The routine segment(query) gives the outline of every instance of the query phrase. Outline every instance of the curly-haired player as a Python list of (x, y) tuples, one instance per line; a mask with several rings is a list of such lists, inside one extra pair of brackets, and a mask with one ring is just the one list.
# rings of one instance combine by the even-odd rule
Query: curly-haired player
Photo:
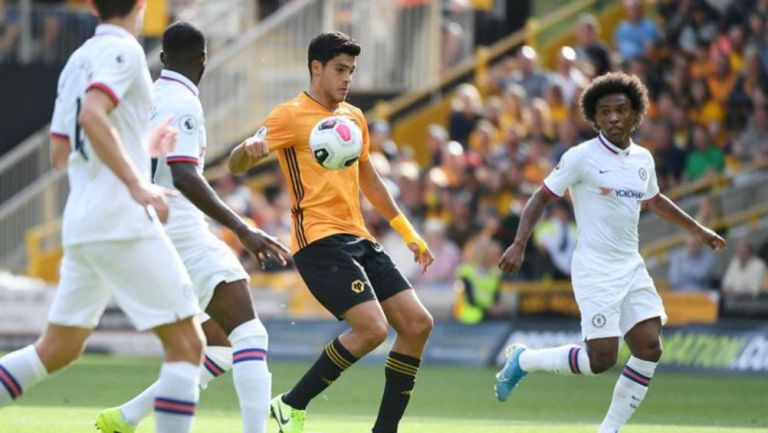
[(598, 136), (567, 151), (555, 168), (527, 203), (514, 241), (501, 258), (499, 266), (503, 271), (515, 273), (523, 262), (526, 243), (547, 202), (554, 198), (561, 198), (570, 189), (576, 218), (579, 242), (572, 260), (572, 285), (581, 314), (581, 325), (585, 346), (573, 345), (537, 350), (516, 343), (507, 349), (506, 362), (497, 376), (495, 391), (499, 401), (506, 401), (510, 393), (528, 372), (545, 371), (565, 375), (577, 374), (592, 375), (604, 372), (616, 364), (620, 337), (624, 339), (632, 355), (617, 382), (609, 410), (598, 433), (617, 433), (643, 400), (661, 356), (661, 329), (666, 320), (664, 308), (638, 250), (638, 222), (641, 208), (645, 206), (661, 217), (690, 231), (704, 244), (717, 251), (723, 251), (727, 245), (723, 239), (678, 208), (669, 198), (659, 192), (653, 158), (650, 152), (632, 141), (631, 135), (641, 123), (648, 105), (647, 89), (635, 76), (619, 73), (609, 73), (594, 80), (584, 92), (580, 102), (583, 116), (593, 124)]

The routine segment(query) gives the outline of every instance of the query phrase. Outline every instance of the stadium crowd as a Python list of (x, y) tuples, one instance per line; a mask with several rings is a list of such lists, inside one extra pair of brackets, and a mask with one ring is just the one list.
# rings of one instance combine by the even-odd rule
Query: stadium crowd
[[(409, 278), (419, 286), (432, 285), (449, 288), (457, 281), (466, 281), (467, 269), (477, 278), (501, 279), (494, 266), (504, 248), (512, 242), (525, 201), (568, 149), (595, 134), (579, 113), (579, 95), (591, 78), (613, 69), (638, 74), (650, 89), (651, 107), (634, 140), (654, 152), (661, 191), (765, 160), (768, 155), (768, 0), (717, 2), (720, 10), (701, 0), (658, 3), (651, 20), (641, 1), (625, 1), (626, 16), (613, 35), (602, 34), (595, 16), (582, 15), (575, 28), (575, 45), (561, 48), (554, 70), (540, 68), (540, 55), (531, 46), (523, 46), (491, 69), (487, 87), (481, 90), (468, 82), (457, 88), (450, 116), (443, 124), (430, 124), (426, 136), (429, 160), (420, 164), (407, 144), (392, 142), (386, 121), (370, 122), (372, 158), (402, 207), (421, 228), (437, 259), (426, 274), (420, 275), (407, 250), (371, 206), (364, 210), (369, 227)], [(561, 202), (552, 204), (536, 230), (517, 280), (567, 279), (576, 236), (571, 208)], [(268, 231), (288, 240), (290, 213), (288, 193), (276, 182), (255, 195), (232, 176), (217, 180), (217, 189), (236, 207)], [(699, 286), (681, 280), (679, 257), (672, 258), (671, 283), (683, 290), (716, 288), (722, 276), (710, 275), (713, 259), (707, 257), (686, 262), (682, 268), (697, 277)], [(756, 292), (764, 291), (765, 259), (747, 253), (756, 247), (745, 245), (733, 261), (757, 260), (760, 264), (747, 264), (761, 282)], [(742, 274), (734, 269), (723, 278), (724, 292), (741, 290), (729, 274)], [(686, 265), (696, 262), (695, 272)], [(705, 198), (701, 212), (708, 211)]]

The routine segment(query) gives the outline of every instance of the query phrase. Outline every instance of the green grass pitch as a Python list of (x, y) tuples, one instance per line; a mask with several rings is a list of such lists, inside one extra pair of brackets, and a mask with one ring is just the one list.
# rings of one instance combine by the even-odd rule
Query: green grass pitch
[[(530, 374), (505, 404), (496, 402), (492, 394), (494, 371), (490, 369), (434, 366), (427, 364), (420, 374), (410, 407), (399, 431), (404, 433), (594, 433), (608, 405), (618, 370), (596, 378), (562, 377), (545, 374)], [(699, 375), (661, 373), (655, 377), (647, 398), (623, 433), (711, 433), (768, 432), (768, 380), (763, 376), (739, 376)], [(94, 432), (93, 419), (101, 408), (117, 405), (151, 383), (158, 371), (159, 361), (88, 356), (69, 369), (33, 389), (18, 404), (0, 410), (0, 433), (75, 433)], [(332, 388), (317, 398), (309, 408), (306, 433), (369, 433), (376, 413), (383, 383), (383, 372), (380, 366), (364, 364), (355, 366), (343, 375)], [(194, 429), (196, 433), (235, 433), (241, 431), (236, 397), (231, 382), (230, 373), (204, 391)], [(273, 374), (273, 392), (281, 392), (291, 385), (306, 368), (306, 364), (273, 361), (269, 364)], [(148, 433), (153, 431), (152, 420), (146, 419), (137, 432)], [(270, 433), (277, 432), (276, 428), (270, 424)]]

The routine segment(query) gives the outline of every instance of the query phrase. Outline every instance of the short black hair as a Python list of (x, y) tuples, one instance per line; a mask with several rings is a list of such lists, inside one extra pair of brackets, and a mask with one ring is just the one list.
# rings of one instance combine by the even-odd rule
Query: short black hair
[(183, 21), (177, 21), (167, 27), (163, 34), (162, 43), (162, 49), (167, 55), (176, 59), (180, 59), (184, 60), (194, 58), (200, 55), (205, 49), (206, 42), (203, 32), (197, 27), (191, 23)]
[(595, 78), (585, 90), (582, 94), (579, 102), (582, 115), (597, 129), (596, 118), (596, 107), (598, 100), (607, 95), (618, 93), (626, 95), (637, 115), (636, 123), (633, 127), (634, 130), (640, 125), (645, 115), (649, 104), (648, 91), (646, 87), (637, 76), (628, 74), (621, 72), (611, 72)]
[(311, 76), (311, 65), (312, 61), (317, 60), (324, 66), (332, 59), (340, 54), (346, 54), (357, 57), (361, 51), (361, 47), (358, 41), (343, 32), (336, 31), (323, 33), (313, 38), (309, 45), (308, 52), (308, 66)]
[(102, 21), (108, 20), (114, 18), (118, 18), (126, 16), (132, 11), (136, 4), (137, 0), (92, 0), (97, 10), (99, 17)]

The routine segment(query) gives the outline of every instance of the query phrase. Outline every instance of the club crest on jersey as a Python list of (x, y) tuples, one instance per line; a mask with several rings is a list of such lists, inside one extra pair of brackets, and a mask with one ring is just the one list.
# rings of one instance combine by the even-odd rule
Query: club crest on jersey
[(604, 315), (598, 313), (593, 316), (592, 321), (593, 326), (597, 328), (602, 328), (606, 323), (606, 319)]
[(126, 54), (121, 52), (122, 53), (117, 53), (112, 59), (112, 64), (115, 69), (120, 71), (128, 67), (128, 63)]
[(638, 172), (640, 179), (645, 181), (647, 178), (647, 173), (646, 169), (641, 167), (640, 169), (639, 167), (639, 172)]
[(355, 293), (358, 294), (363, 292), (365, 288), (365, 284), (360, 280), (354, 280), (351, 286), (351, 290)]
[(181, 117), (179, 121), (179, 125), (182, 132), (189, 134), (193, 134), (197, 128), (197, 123), (195, 119), (192, 115), (186, 115)]

